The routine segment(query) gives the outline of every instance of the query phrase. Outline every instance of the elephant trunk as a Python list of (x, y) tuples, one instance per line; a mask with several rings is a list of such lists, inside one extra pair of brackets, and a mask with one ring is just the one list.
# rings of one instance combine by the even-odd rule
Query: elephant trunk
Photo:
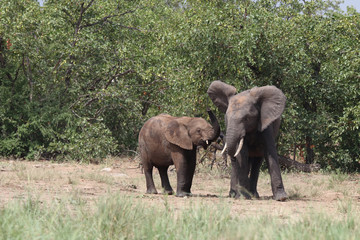
[(226, 142), (228, 154), (232, 157), (236, 157), (240, 152), (242, 148), (244, 141), (244, 135), (246, 134), (242, 134), (241, 131), (239, 133), (238, 127), (236, 130), (228, 127), (227, 130), (226, 138)]
[(209, 141), (216, 141), (217, 139), (220, 135), (220, 126), (216, 117), (212, 111), (210, 110), (207, 111), (210, 118), (211, 124), (214, 130), (214, 133), (212, 137), (211, 135)]

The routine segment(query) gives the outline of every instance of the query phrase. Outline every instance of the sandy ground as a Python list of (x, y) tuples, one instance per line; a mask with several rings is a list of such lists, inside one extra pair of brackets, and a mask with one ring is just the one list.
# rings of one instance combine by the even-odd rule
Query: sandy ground
[[(336, 218), (345, 215), (350, 211), (360, 212), (360, 174), (346, 175), (311, 173), (283, 173), (283, 179), (286, 191), (290, 197), (289, 201), (279, 202), (272, 200), (269, 174), (262, 172), (259, 179), (258, 190), (261, 198), (252, 200), (228, 198), (228, 193), (230, 180), (226, 171), (221, 171), (216, 166), (212, 171), (207, 165), (198, 165), (192, 188), (193, 197), (179, 198), (162, 194), (152, 195), (146, 194), (145, 178), (138, 161), (128, 158), (113, 158), (108, 160), (103, 164), (54, 163), (47, 161), (38, 161), (34, 162), (13, 160), (0, 160), (0, 207), (4, 207), (11, 201), (26, 199), (30, 197), (35, 198), (45, 204), (52, 201), (59, 201), (65, 198), (91, 205), (103, 197), (112, 194), (118, 194), (139, 200), (141, 204), (150, 204), (158, 208), (169, 206), (175, 211), (180, 211), (184, 208), (191, 206), (198, 205), (214, 208), (226, 206), (231, 208), (231, 212), (241, 217), (264, 215), (274, 216), (286, 220), (296, 219), (307, 214), (324, 213)], [(169, 172), (170, 181), (172, 186), (176, 190), (176, 174), (173, 166)], [(154, 178), (158, 191), (161, 192), (160, 177), (155, 169)]]

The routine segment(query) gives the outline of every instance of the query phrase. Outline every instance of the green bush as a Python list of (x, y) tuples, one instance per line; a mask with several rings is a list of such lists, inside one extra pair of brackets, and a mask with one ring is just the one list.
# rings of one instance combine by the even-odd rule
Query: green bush
[(56, 158), (58, 155), (61, 159), (82, 161), (83, 162), (100, 161), (106, 157), (114, 153), (116, 148), (116, 142), (109, 131), (102, 122), (90, 123), (88, 119), (73, 119), (74, 122), (68, 123), (61, 132), (56, 132), (53, 140), (49, 144), (48, 148), (39, 149), (39, 151), (43, 151), (51, 154)]
[[(337, 1), (316, 0), (312, 1), (295, 0), (287, 2), (275, 0), (253, 1), (187, 1), (185, 5), (176, 0), (126, 1), (47, 1), (41, 9), (37, 1), (14, 0), (0, 5), (0, 155), (33, 158), (41, 157), (87, 159), (100, 158), (109, 154), (136, 150), (138, 131), (148, 118), (163, 112), (179, 116), (205, 116), (207, 108), (215, 108), (205, 93), (212, 80), (222, 80), (233, 85), (240, 91), (256, 86), (274, 85), (280, 88), (288, 98), (279, 144), (280, 153), (287, 154), (297, 145), (308, 146), (306, 156), (308, 162), (320, 162), (324, 168), (340, 168), (346, 171), (358, 171), (360, 167), (359, 159), (360, 95), (359, 78), (360, 50), (359, 31), (360, 14), (353, 9), (345, 13), (341, 11)], [(222, 114), (217, 114), (223, 126)]]

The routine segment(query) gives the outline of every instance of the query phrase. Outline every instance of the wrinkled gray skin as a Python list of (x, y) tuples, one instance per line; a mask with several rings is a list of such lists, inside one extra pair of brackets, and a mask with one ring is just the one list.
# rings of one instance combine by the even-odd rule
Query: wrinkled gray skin
[(147, 193), (152, 194), (157, 194), (152, 175), (153, 167), (157, 167), (161, 178), (162, 186), (166, 194), (173, 194), (173, 190), (169, 181), (167, 171), (169, 166), (174, 164), (177, 172), (177, 187), (176, 196), (181, 197), (191, 195), (191, 187), (196, 164), (196, 150), (197, 146), (201, 146), (206, 149), (209, 144), (217, 139), (220, 133), (220, 128), (215, 116), (211, 111), (208, 111), (211, 120), (211, 124), (202, 118), (182, 117), (175, 117), (165, 114), (163, 114), (153, 117), (146, 122), (140, 131), (139, 136), (139, 149), (145, 175), (147, 188)]
[[(246, 198), (251, 198), (251, 195), (258, 198), (257, 185), (260, 167), (264, 158), (267, 162), (271, 179), (271, 184), (274, 200), (283, 201), (288, 198), (283, 185), (278, 159), (275, 140), (279, 130), (280, 124), (280, 117), (285, 107), (286, 98), (282, 91), (274, 86), (255, 87), (249, 90), (240, 93), (236, 93), (236, 88), (220, 81), (213, 81), (207, 92), (215, 105), (225, 114), (227, 151), (232, 161), (232, 168), (230, 190), (230, 196), (237, 198), (242, 195)], [(243, 138), (243, 144), (240, 152), (236, 155), (240, 143)]]

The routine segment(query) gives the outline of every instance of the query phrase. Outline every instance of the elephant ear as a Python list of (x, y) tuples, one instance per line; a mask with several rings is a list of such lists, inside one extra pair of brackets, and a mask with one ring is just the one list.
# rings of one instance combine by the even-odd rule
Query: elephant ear
[(286, 101), (286, 97), (281, 90), (273, 86), (266, 86), (262, 87), (256, 87), (250, 90), (250, 95), (254, 96), (257, 100), (260, 105), (260, 117), (261, 119), (259, 128), (261, 132), (265, 129), (273, 122), (277, 119), (279, 119), (284, 110)]
[(236, 88), (220, 81), (216, 81), (212, 82), (207, 91), (207, 92), (209, 96), (213, 102), (219, 109), (221, 111), (225, 113), (227, 109), (230, 97), (236, 94)]
[(165, 133), (165, 137), (169, 142), (187, 150), (192, 150), (193, 148), (193, 144), (191, 138), (188, 133), (188, 130), (185, 125), (175, 120), (172, 120), (168, 125), (166, 130)]

